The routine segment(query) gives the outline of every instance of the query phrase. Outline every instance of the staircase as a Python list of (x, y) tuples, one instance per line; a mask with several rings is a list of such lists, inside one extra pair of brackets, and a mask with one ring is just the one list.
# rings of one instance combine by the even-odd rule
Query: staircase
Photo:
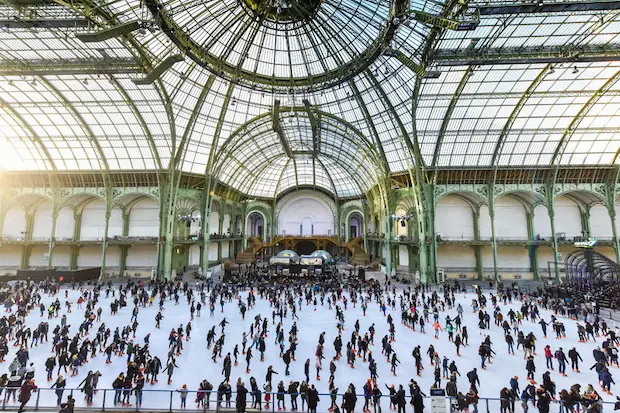
[(369, 255), (363, 247), (361, 238), (354, 238), (349, 242), (347, 246), (351, 251), (352, 255), (350, 260), (350, 264), (355, 265), (367, 265), (370, 260)]
[(255, 259), (256, 252), (262, 247), (262, 240), (257, 237), (253, 237), (248, 239), (248, 247), (242, 251), (238, 253), (235, 259), (236, 263), (240, 264), (253, 263)]

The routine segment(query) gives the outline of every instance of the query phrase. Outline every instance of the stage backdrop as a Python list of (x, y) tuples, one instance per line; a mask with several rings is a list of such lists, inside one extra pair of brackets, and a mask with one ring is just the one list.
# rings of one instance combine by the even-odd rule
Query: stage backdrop
[(317, 192), (301, 190), (286, 197), (281, 201), (281, 205), (277, 208), (279, 212), (277, 216), (278, 221), (278, 226), (277, 230), (279, 235), (334, 235), (334, 217), (332, 207), (323, 196), (317, 196)]

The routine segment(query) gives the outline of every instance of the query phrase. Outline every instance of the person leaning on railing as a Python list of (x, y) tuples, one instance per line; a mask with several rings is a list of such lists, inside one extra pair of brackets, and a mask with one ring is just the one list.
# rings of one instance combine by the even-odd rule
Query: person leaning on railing
[(319, 394), (314, 385), (313, 383), (307, 391), (308, 413), (316, 413), (317, 409), (318, 402), (320, 401)]

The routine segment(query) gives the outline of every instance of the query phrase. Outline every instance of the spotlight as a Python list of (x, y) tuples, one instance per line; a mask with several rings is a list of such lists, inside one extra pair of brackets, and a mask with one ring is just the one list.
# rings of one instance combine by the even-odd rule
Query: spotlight
[(555, 73), (554, 67), (552, 66), (551, 65), (549, 72), (547, 73), (551, 74)]
[(580, 73), (579, 72), (579, 70), (577, 66), (574, 66), (574, 68), (572, 72), (574, 74)]

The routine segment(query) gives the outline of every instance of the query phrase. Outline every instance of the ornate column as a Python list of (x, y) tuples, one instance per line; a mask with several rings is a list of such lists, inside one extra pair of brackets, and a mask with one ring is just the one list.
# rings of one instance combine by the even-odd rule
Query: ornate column
[(555, 221), (554, 202), (552, 198), (548, 200), (548, 205), (547, 205), (550, 221), (552, 236), (552, 244), (554, 264), (554, 279), (556, 283), (560, 282), (559, 260), (558, 257), (559, 252), (558, 243), (555, 227)]
[(590, 221), (591, 217), (590, 210), (590, 206), (586, 206), (585, 210), (581, 211), (580, 209), (581, 222), (582, 226), (582, 230), (585, 236), (585, 238), (587, 238), (591, 236), (591, 228)]
[[(81, 236), (82, 216), (82, 211), (74, 210), (74, 216), (73, 241), (74, 243), (79, 241)], [(77, 269), (78, 258), (81, 246), (73, 244), (71, 248), (70, 265), (70, 269), (73, 270)]]
[(209, 256), (210, 234), (210, 225), (211, 209), (213, 193), (205, 191), (203, 207), (202, 215), (202, 231), (203, 243), (201, 265), (203, 275), (206, 275), (209, 267)]
[(384, 225), (386, 231), (384, 239), (386, 255), (385, 258), (385, 262), (386, 274), (391, 277), (392, 273), (392, 238), (393, 220), (392, 215), (389, 210), (388, 213), (384, 218), (386, 221)]
[[(482, 245), (473, 245), (472, 247), (474, 251), (475, 257), (477, 277), (478, 280), (482, 280), (483, 276)], [(473, 225), (474, 241), (480, 241), (480, 230), (479, 226), (480, 218), (480, 210), (479, 206), (475, 206), (472, 208), (473, 220)]]
[(528, 233), (529, 243), (527, 247), (530, 260), (530, 266), (533, 276), (535, 280), (540, 280), (538, 265), (538, 259), (537, 255), (538, 247), (536, 244), (535, 235), (535, 210), (533, 206), (532, 206), (531, 210), (526, 210), (526, 216)]
[[(225, 212), (226, 208), (224, 203), (224, 206), (222, 207), (218, 217), (218, 235), (221, 237), (223, 234), (223, 227)], [(220, 238), (217, 242), (217, 257), (218, 263), (222, 263), (222, 250), (223, 248), (222, 243), (222, 239)]]
[(106, 266), (106, 260), (108, 244), (109, 221), (111, 214), (111, 207), (108, 199), (106, 202), (106, 207), (104, 220), (104, 232), (102, 244), (101, 268), (100, 277), (100, 281), (105, 278)]
[(491, 228), (492, 250), (493, 256), (494, 276), (495, 282), (499, 282), (498, 266), (497, 257), (497, 245), (495, 231), (495, 224), (494, 220), (495, 216), (494, 209), (494, 203), (495, 202), (491, 201), (489, 207), (489, 213), (491, 221)]
[(611, 221), (612, 232), (616, 261), (618, 263), (620, 263), (620, 240), (618, 239), (618, 235), (616, 223), (616, 215), (615, 206), (611, 208), (608, 207), (608, 210)]
[(26, 211), (26, 223), (23, 240), (24, 240), (24, 244), (22, 248), (21, 264), (20, 265), (21, 269), (27, 269), (29, 266), (29, 262), (32, 246), (28, 245), (28, 242), (32, 240), (32, 233), (34, 225), (34, 211)]
[(47, 268), (50, 269), (53, 267), (53, 255), (55, 247), (55, 239), (56, 225), (59, 212), (54, 204), (52, 212), (52, 221), (50, 237), (48, 249), (48, 261)]
[(126, 264), (128, 256), (128, 252), (131, 247), (130, 245), (119, 245), (120, 251), (119, 273), (119, 277), (123, 277), (126, 270)]

